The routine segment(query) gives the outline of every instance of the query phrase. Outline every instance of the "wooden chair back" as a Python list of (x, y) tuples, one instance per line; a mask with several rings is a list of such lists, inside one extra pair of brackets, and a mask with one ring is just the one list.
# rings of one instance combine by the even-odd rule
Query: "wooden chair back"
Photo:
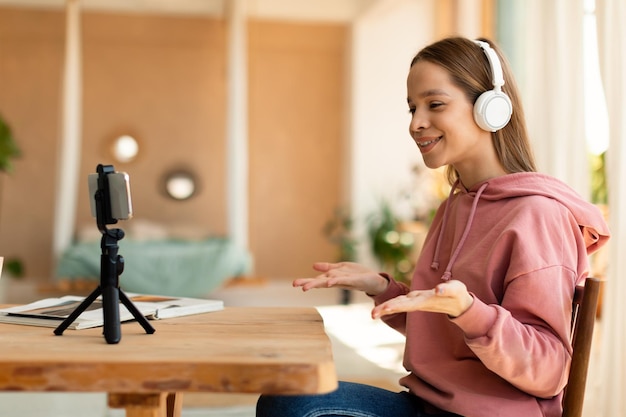
[(574, 294), (572, 318), (572, 341), (573, 353), (568, 380), (563, 399), (563, 417), (581, 417), (582, 413), (590, 354), (598, 302), (602, 280), (590, 277), (585, 280), (584, 286), (577, 286)]

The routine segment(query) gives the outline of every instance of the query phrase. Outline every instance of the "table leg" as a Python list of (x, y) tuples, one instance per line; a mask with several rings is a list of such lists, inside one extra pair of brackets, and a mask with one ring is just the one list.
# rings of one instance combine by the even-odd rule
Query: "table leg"
[(126, 417), (180, 417), (182, 412), (182, 393), (156, 393), (140, 394), (118, 393), (108, 393), (108, 403), (110, 408), (124, 408), (126, 411)]
[(183, 396), (183, 392), (177, 392), (173, 393), (168, 393), (167, 398), (167, 417), (181, 417), (182, 413)]

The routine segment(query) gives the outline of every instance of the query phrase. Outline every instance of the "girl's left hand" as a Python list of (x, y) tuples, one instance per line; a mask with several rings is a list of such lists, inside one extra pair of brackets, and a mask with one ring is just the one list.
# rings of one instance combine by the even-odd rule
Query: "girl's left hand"
[(457, 317), (466, 311), (473, 303), (473, 296), (469, 294), (465, 285), (461, 281), (455, 280), (451, 280), (440, 284), (433, 289), (427, 290), (416, 290), (389, 300), (375, 307), (372, 311), (372, 317), (375, 319), (385, 315), (404, 312), (419, 311), (435, 312), (447, 314), (452, 317)]

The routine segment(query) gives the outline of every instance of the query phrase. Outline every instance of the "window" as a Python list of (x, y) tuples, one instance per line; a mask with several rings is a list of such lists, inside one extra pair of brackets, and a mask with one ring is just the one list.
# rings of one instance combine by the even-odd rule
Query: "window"
[(609, 140), (608, 113), (600, 74), (598, 50), (597, 47), (597, 38), (595, 8), (595, 0), (584, 0), (585, 13), (584, 18), (583, 34), (584, 44), (583, 48), (584, 64), (584, 90), (585, 134), (589, 150), (594, 155), (599, 155), (607, 150)]
[(607, 204), (608, 200), (606, 181), (605, 160), (604, 156), (609, 144), (609, 133), (608, 112), (600, 73), (595, 8), (595, 0), (584, 0), (585, 11), (583, 24), (584, 94), (585, 136), (590, 156), (591, 178), (591, 200), (597, 204)]

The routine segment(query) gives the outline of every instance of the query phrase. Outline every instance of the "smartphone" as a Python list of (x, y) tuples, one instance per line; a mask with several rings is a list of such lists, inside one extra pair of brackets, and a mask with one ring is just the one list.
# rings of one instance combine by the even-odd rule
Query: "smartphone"
[[(111, 214), (112, 218), (118, 220), (126, 220), (131, 218), (133, 213), (132, 208), (130, 189), (129, 175), (123, 171), (106, 174), (108, 179)], [(90, 203), (91, 213), (94, 218), (97, 217), (96, 210), (95, 194), (98, 189), (98, 181), (99, 173), (88, 174), (88, 183), (90, 198)]]

